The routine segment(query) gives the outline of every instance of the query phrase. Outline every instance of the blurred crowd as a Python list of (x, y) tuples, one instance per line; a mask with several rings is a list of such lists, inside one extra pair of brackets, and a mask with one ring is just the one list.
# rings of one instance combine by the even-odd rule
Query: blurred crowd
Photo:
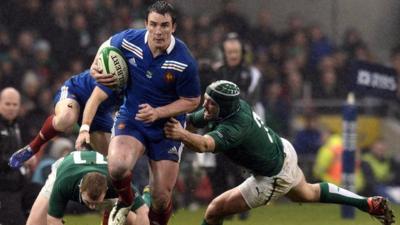
[[(272, 129), (287, 138), (294, 139), (290, 130), (291, 108), (296, 101), (301, 100), (311, 107), (304, 113), (313, 114), (312, 106), (314, 100), (343, 100), (347, 94), (346, 85), (346, 67), (353, 60), (363, 60), (369, 62), (383, 61), (375, 58), (360, 32), (355, 28), (348, 28), (340, 42), (336, 43), (327, 36), (318, 23), (307, 24), (299, 14), (293, 14), (287, 18), (287, 24), (283, 31), (276, 31), (268, 9), (260, 9), (257, 13), (255, 22), (251, 24), (241, 13), (236, 1), (223, 1), (215, 14), (203, 13), (196, 17), (187, 14), (175, 3), (179, 14), (176, 36), (185, 42), (198, 62), (202, 87), (205, 88), (211, 81), (222, 78), (234, 81), (244, 90), (243, 97), (252, 103), (255, 109)], [(88, 68), (100, 44), (112, 34), (130, 27), (144, 27), (145, 11), (151, 0), (13, 0), (0, 2), (0, 89), (11, 86), (20, 91), (22, 104), (19, 117), (22, 135), (22, 143), (26, 143), (36, 135), (46, 117), (53, 108), (52, 98), (56, 91), (67, 78)], [(199, 199), (209, 199), (210, 193), (204, 193), (214, 170), (203, 171), (199, 173), (203, 179), (196, 179), (187, 186), (184, 181), (179, 181), (177, 190), (192, 195), (195, 191)], [(320, 133), (312, 133), (307, 138), (309, 150), (315, 155), (323, 144)], [(393, 46), (388, 64), (400, 73), (400, 47)], [(192, 162), (199, 163), (198, 167), (214, 168), (216, 164), (204, 165), (191, 154), (185, 156), (187, 160), (182, 162), (182, 169), (193, 170)], [(64, 139), (54, 147), (56, 152), (47, 155), (44, 168), (61, 150), (69, 146)], [(240, 47), (240, 56), (235, 55), (235, 40)], [(194, 176), (184, 172), (182, 177), (192, 181)], [(41, 179), (40, 174), (33, 176), (37, 181)], [(197, 190), (193, 185), (206, 185)], [(300, 142), (299, 146), (304, 148), (305, 142)], [(184, 194), (181, 200), (186, 205)], [(231, 185), (238, 181), (230, 180)], [(371, 169), (367, 175), (374, 174)]]

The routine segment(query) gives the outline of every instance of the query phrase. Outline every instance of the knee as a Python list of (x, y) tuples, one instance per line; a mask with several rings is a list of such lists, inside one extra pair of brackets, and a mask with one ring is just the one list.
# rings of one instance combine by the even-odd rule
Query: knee
[(307, 183), (303, 188), (304, 189), (290, 199), (293, 201), (296, 202), (318, 202), (320, 198), (320, 189), (319, 184), (311, 184)]
[(172, 200), (171, 201), (172, 190), (165, 189), (157, 190), (153, 189), (152, 192), (152, 202), (153, 200), (152, 206), (157, 210), (163, 210), (167, 208)]
[(114, 163), (109, 161), (108, 166), (109, 174), (111, 177), (112, 178), (118, 180), (122, 179), (127, 176), (128, 176), (130, 172), (129, 167), (122, 163)]
[(218, 212), (222, 211), (218, 209), (220, 208), (218, 202), (215, 198), (208, 206), (205, 213), (205, 220), (208, 222), (212, 223), (216, 223), (222, 220), (223, 218), (223, 216)]

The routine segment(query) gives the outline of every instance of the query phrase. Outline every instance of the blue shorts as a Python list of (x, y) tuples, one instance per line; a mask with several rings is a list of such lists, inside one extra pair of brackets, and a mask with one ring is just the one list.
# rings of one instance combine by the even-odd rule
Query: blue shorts
[[(91, 94), (91, 90), (85, 90), (81, 88), (76, 86), (69, 80), (64, 83), (64, 84), (57, 92), (54, 98), (54, 104), (60, 101), (68, 98), (73, 99), (77, 101), (80, 107), (80, 112), (78, 122), (80, 126), (82, 122), (83, 111), (86, 103)], [(112, 128), (113, 123), (113, 119), (111, 111), (106, 111), (99, 107), (92, 122), (90, 129), (91, 132), (98, 131), (110, 133)]]
[(146, 153), (150, 159), (155, 161), (164, 160), (169, 160), (179, 162), (183, 148), (183, 143), (179, 141), (174, 140), (165, 138), (163, 134), (163, 127), (154, 127), (143, 125), (143, 123), (139, 121), (135, 121), (134, 118), (131, 119), (118, 115), (115, 120), (114, 125), (112, 129), (112, 136), (126, 135), (131, 136), (135, 138), (141, 142), (145, 147)]

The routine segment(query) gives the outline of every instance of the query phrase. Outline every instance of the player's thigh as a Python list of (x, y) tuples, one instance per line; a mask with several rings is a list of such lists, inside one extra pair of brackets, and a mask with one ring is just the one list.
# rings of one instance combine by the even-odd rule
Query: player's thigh
[(47, 218), (47, 214), (49, 203), (49, 198), (43, 195), (39, 194), (34, 203), (32, 206), (29, 216), (27, 220), (27, 225), (46, 225)]
[(104, 132), (100, 131), (97, 131), (90, 133), (91, 144), (94, 149), (104, 155), (107, 156), (108, 152), (108, 148), (109, 146), (111, 133)]
[(229, 190), (223, 193), (214, 199), (212, 201), (207, 208), (206, 213), (206, 218), (211, 219), (215, 217), (218, 217), (225, 216), (245, 211), (249, 210), (250, 208), (245, 201), (241, 192), (238, 187)]
[(132, 169), (136, 162), (139, 158), (144, 152), (144, 145), (139, 140), (134, 137), (127, 135), (119, 135), (111, 138), (108, 150), (108, 164), (110, 175), (116, 178), (121, 176), (123, 177), (129, 173)]

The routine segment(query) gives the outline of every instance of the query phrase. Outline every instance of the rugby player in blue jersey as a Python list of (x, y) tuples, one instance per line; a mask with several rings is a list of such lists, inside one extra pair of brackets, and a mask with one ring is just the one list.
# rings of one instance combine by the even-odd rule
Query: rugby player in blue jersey
[[(91, 143), (94, 149), (106, 155), (113, 121), (112, 114), (120, 103), (118, 93), (110, 88), (96, 82), (90, 75), (88, 70), (85, 71), (70, 78), (64, 84), (58, 91), (54, 99), (55, 103), (55, 108), (54, 113), (47, 118), (38, 134), (28, 145), (14, 153), (9, 160), (9, 165), (14, 168), (18, 168), (40, 150), (42, 145), (54, 137), (61, 133), (70, 131), (77, 122), (81, 125), (80, 132), (91, 132)], [(97, 111), (94, 117), (92, 125), (81, 123), (82, 115), (85, 106), (91, 109), (95, 108)], [(94, 95), (100, 93), (107, 98), (104, 98), (100, 101), (95, 101), (98, 96), (92, 96), (92, 91)]]
[[(119, 192), (120, 200), (116, 205), (110, 215), (110, 224), (124, 224), (125, 215), (133, 201), (134, 195), (129, 187), (131, 182), (132, 169), (139, 158), (145, 153), (149, 156), (150, 161), (151, 177), (150, 183), (152, 198), (152, 204), (149, 215), (151, 222), (166, 225), (172, 213), (172, 206), (171, 195), (178, 175), (180, 155), (183, 146), (181, 142), (165, 138), (163, 131), (163, 126), (169, 118), (173, 117), (183, 125), (185, 120), (185, 113), (192, 111), (200, 104), (200, 86), (196, 62), (183, 42), (173, 36), (176, 26), (176, 20), (175, 11), (171, 4), (164, 1), (157, 1), (148, 8), (147, 15), (145, 22), (146, 29), (129, 29), (116, 34), (103, 44), (117, 47), (123, 52), (128, 64), (130, 75), (125, 93), (124, 102), (120, 108), (113, 129), (113, 134), (108, 151), (109, 173), (113, 181), (113, 185)], [(112, 74), (103, 74), (97, 63), (96, 57), (91, 68), (91, 74), (97, 81), (106, 85), (112, 85), (116, 82)]]

